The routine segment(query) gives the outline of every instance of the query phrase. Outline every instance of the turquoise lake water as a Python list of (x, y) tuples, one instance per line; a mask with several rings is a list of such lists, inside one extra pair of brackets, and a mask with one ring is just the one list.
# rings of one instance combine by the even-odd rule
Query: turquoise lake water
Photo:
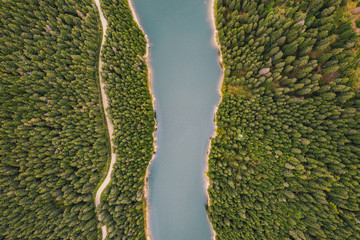
[(220, 99), (217, 90), (221, 72), (216, 48), (212, 44), (212, 32), (210, 23), (209, 8), (210, 0), (134, 0), (134, 5), (138, 16), (151, 43), (151, 60), (153, 89), (156, 100), (156, 111), (158, 124), (157, 139), (157, 154), (150, 168), (149, 187), (150, 230), (153, 240), (206, 240), (211, 239), (211, 232), (206, 213), (205, 205), (207, 201), (204, 176), (208, 143), (214, 129), (214, 109)]

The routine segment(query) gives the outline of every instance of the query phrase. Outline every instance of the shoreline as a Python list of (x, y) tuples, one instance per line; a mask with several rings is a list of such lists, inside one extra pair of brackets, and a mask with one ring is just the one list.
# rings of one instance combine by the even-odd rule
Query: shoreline
[[(221, 76), (219, 80), (219, 84), (217, 90), (220, 96), (219, 101), (214, 110), (214, 131), (212, 135), (209, 139), (208, 149), (206, 154), (205, 179), (205, 189), (207, 197), (207, 205), (209, 208), (211, 203), (209, 198), (208, 190), (210, 186), (210, 180), (207, 174), (209, 170), (209, 156), (211, 149), (211, 144), (212, 140), (217, 136), (217, 129), (218, 129), (216, 121), (216, 115), (218, 111), (219, 106), (222, 101), (222, 91), (221, 89), (223, 85), (225, 68), (223, 64), (223, 59), (220, 42), (218, 36), (218, 31), (216, 28), (215, 9), (217, 0), (211, 0), (209, 6), (210, 25), (213, 33), (212, 44), (218, 51), (218, 61), (220, 65), (221, 69)], [(215, 240), (216, 238), (216, 233), (210, 220), (208, 215), (207, 215), (210, 225), (212, 233), (212, 239)]]
[[(149, 186), (148, 181), (150, 173), (150, 167), (153, 161), (156, 156), (157, 144), (156, 146), (157, 139), (156, 135), (157, 127), (157, 121), (155, 116), (155, 129), (152, 134), (153, 138), (153, 152), (152, 157), (147, 166), (145, 174), (144, 195), (144, 219), (145, 235), (147, 240), (151, 240), (151, 235), (149, 222), (150, 216), (150, 210), (148, 209), (149, 205)], [(143, 33), (145, 37), (146, 43), (146, 52), (143, 57), (147, 66), (148, 76), (147, 74), (148, 80), (148, 86), (151, 97), (153, 109), (155, 112), (155, 101), (156, 101), (153, 90), (152, 85), (152, 71), (150, 63), (150, 42), (148, 37), (144, 30), (138, 17), (133, 4), (133, 0), (128, 0), (129, 6), (134, 20), (137, 24), (140, 29)]]
[[(114, 150), (113, 137), (114, 128), (110, 118), (107, 110), (108, 106), (108, 100), (107, 96), (105, 92), (105, 84), (102, 80), (102, 75), (101, 77), (102, 69), (103, 62), (101, 56), (104, 44), (106, 40), (106, 32), (108, 24), (103, 14), (101, 7), (100, 0), (94, 0), (95, 4), (97, 8), (101, 23), (102, 27), (102, 39), (100, 47), (99, 56), (99, 76), (100, 88), (102, 99), (102, 103), (106, 120), (107, 126), (110, 142), (110, 163), (108, 171), (105, 178), (97, 190), (95, 197), (95, 208), (97, 208), (101, 202), (101, 196), (104, 190), (109, 184), (111, 181), (111, 174), (113, 170), (114, 165), (116, 161), (116, 155), (113, 150)], [(102, 234), (102, 239), (104, 240), (107, 235), (107, 225), (101, 226)], [(99, 213), (98, 218), (99, 222), (102, 220), (102, 216)]]

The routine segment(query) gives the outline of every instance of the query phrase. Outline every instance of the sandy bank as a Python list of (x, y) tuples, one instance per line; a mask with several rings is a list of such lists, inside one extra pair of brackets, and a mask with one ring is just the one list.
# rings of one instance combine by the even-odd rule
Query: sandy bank
[[(209, 8), (209, 16), (211, 16), (210, 21), (211, 26), (213, 33), (212, 43), (214, 47), (218, 50), (218, 58), (220, 66), (221, 66), (222, 72), (219, 82), (218, 88), (217, 89), (220, 97), (219, 102), (216, 106), (214, 110), (214, 124), (215, 126), (214, 131), (209, 141), (208, 149), (207, 154), (206, 160), (205, 175), (205, 187), (208, 200), (208, 206), (210, 206), (211, 202), (208, 193), (208, 189), (210, 185), (210, 181), (208, 176), (207, 175), (209, 168), (209, 163), (208, 165), (210, 150), (211, 152), (211, 140), (217, 136), (217, 132), (216, 115), (217, 112), (220, 104), (222, 100), (222, 93), (221, 88), (223, 84), (224, 78), (224, 72), (223, 59), (221, 50), (220, 43), (218, 36), (218, 31), (216, 28), (216, 21), (215, 16), (216, 12), (215, 8), (216, 0), (211, 0), (211, 2)], [(212, 234), (214, 240), (216, 239), (216, 233), (211, 223), (212, 222), (210, 222)]]
[[(151, 240), (151, 235), (149, 223), (149, 217), (150, 213), (149, 206), (149, 189), (148, 182), (150, 171), (149, 169), (152, 162), (155, 157), (157, 148), (156, 141), (157, 140), (156, 135), (157, 123), (155, 118), (155, 130), (153, 133), (153, 141), (154, 139), (153, 146), (154, 152), (146, 170), (145, 178), (144, 191), (144, 209), (145, 229), (146, 239)], [(152, 101), (153, 109), (155, 109), (155, 98), (153, 93), (152, 84), (152, 71), (150, 63), (150, 44), (149, 39), (144, 30), (138, 17), (133, 4), (132, 0), (128, 0), (129, 5), (132, 13), (132, 15), (139, 28), (140, 28), (144, 35), (146, 40), (146, 52), (144, 56), (143, 57), (147, 66), (148, 72), (148, 86), (150, 93)]]

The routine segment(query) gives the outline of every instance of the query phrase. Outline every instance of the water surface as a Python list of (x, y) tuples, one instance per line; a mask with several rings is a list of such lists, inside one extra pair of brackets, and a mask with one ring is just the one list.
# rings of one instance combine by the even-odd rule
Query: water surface
[(214, 130), (214, 109), (219, 100), (217, 88), (219, 82), (221, 71), (218, 61), (217, 51), (211, 43), (213, 35), (210, 22), (209, 9), (210, 1), (198, 0), (134, 0), (134, 5), (138, 16), (151, 43), (151, 60), (153, 89), (156, 100), (156, 110), (158, 123), (157, 140), (157, 154), (150, 168), (149, 185), (150, 232), (153, 240), (211, 240), (211, 230), (206, 214), (205, 205), (207, 201), (204, 175), (208, 142)]

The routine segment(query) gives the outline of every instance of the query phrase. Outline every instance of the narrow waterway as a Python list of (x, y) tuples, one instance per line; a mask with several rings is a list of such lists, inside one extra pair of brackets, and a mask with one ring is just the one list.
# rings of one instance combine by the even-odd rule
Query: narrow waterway
[(212, 236), (211, 228), (206, 213), (207, 198), (204, 173), (206, 165), (206, 156), (209, 140), (214, 131), (214, 110), (219, 100), (218, 88), (221, 71), (218, 61), (218, 51), (212, 43), (213, 35), (209, 8), (211, 3), (207, 0), (134, 0), (134, 5), (138, 16), (151, 44), (150, 54), (151, 60), (153, 89), (156, 100), (156, 110), (158, 123), (157, 138), (157, 151), (156, 156), (150, 167), (149, 184), (149, 206), (150, 214), (149, 223), (152, 240), (209, 240)]

